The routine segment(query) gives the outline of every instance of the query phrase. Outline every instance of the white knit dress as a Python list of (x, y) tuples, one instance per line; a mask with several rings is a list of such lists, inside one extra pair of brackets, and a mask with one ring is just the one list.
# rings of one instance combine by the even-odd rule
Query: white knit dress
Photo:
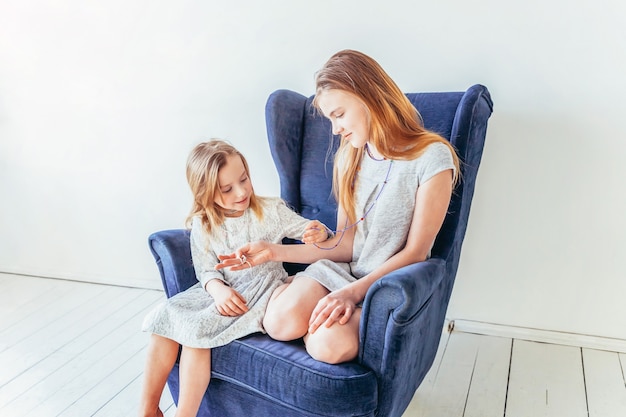
[[(303, 218), (288, 208), (282, 200), (277, 198), (263, 198), (264, 215), (262, 221), (249, 209), (239, 218), (226, 218), (224, 224), (210, 235), (203, 228), (199, 218), (193, 218), (190, 240), (193, 263), (199, 283), (167, 300), (149, 313), (144, 320), (142, 330), (174, 340), (183, 345), (196, 348), (211, 348), (224, 345), (238, 338), (257, 332), (264, 332), (262, 321), (269, 299), (274, 289), (284, 283), (287, 275), (280, 262), (269, 262), (240, 271), (221, 270), (217, 271), (213, 268), (218, 262), (217, 254), (231, 254), (240, 246), (251, 241), (262, 240), (278, 243), (285, 237), (300, 239), (309, 220)], [(211, 279), (220, 279), (236, 290), (246, 299), (249, 310), (241, 316), (231, 317), (221, 315), (216, 308), (213, 299), (204, 289), (204, 285)]]

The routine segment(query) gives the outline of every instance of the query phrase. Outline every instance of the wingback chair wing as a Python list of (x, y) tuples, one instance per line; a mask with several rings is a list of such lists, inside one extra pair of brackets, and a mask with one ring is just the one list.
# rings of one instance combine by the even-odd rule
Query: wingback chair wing
[[(476, 84), (463, 92), (409, 93), (407, 97), (420, 112), (426, 127), (439, 133), (454, 145), (461, 160), (461, 181), (455, 190), (445, 221), (433, 247), (430, 259), (397, 270), (383, 277), (372, 286), (365, 297), (360, 327), (360, 350), (357, 358), (349, 363), (330, 365), (313, 360), (306, 352), (302, 341), (284, 342), (275, 341), (263, 334), (254, 334), (212, 350), (212, 378), (198, 416), (271, 417), (308, 416), (369, 416), (392, 417), (401, 416), (432, 364), (436, 353), (458, 265), (486, 134), (487, 122), (492, 112), (492, 102), (487, 88)], [(269, 145), (280, 178), (281, 196), (297, 211), (307, 218), (315, 218), (334, 228), (336, 223), (336, 204), (331, 191), (333, 157), (338, 140), (332, 137), (330, 124), (311, 108), (312, 98), (287, 90), (278, 90), (270, 95), (266, 105), (266, 117)], [(156, 232), (149, 237), (150, 247), (160, 271), (166, 295), (170, 297), (197, 283), (191, 260), (188, 231), (178, 229)], [(168, 384), (174, 400), (178, 401), (179, 380), (177, 364), (169, 375)], [(302, 265), (285, 265), (292, 272)]]

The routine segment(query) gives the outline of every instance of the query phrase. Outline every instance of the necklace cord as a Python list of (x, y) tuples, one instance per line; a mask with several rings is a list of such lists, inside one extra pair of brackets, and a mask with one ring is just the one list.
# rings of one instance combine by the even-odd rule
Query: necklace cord
[(341, 234), (338, 241), (333, 246), (326, 248), (327, 247), (322, 247), (315, 243), (312, 244), (319, 249), (324, 250), (332, 250), (338, 247), (342, 240), (346, 231), (356, 226), (360, 223), (363, 222), (374, 206), (380, 197), (384, 189), (388, 182), (393, 162), (393, 160), (390, 160), (389, 167), (384, 180), (380, 189), (377, 194), (375, 199), (367, 209), (364, 213), (362, 217), (354, 223), (348, 226), (348, 219), (347, 219), (342, 229), (333, 231), (327, 227), (327, 229), (334, 235)]
[(376, 158), (372, 153), (367, 143), (365, 145), (365, 149), (368, 155), (372, 160), (380, 162), (385, 160), (387, 159), (383, 156), (382, 158)]

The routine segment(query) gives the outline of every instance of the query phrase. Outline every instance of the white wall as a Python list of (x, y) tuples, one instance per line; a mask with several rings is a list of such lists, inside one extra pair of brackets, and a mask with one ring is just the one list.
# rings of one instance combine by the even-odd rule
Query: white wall
[(193, 145), (211, 137), (226, 137), (248, 155), (257, 191), (263, 194), (278, 194), (278, 182), (266, 143), (263, 107), (270, 91), (285, 87), (311, 95), (314, 73), (333, 52), (345, 48), (360, 49), (377, 59), (406, 91), (462, 90), (477, 82), (489, 87), (495, 103), (459, 273), (449, 312), (449, 317), (626, 339), (625, 272), (617, 255), (626, 250), (626, 199), (623, 188), (626, 127), (622, 122), (626, 92), (625, 3), (608, 0), (498, 2), (494, 0), (421, 2), (392, 0), (384, 2), (362, 1), (164, 1), (4, 0), (0, 5), (0, 271), (159, 288), (158, 272), (147, 247), (147, 235), (160, 229), (181, 227), (191, 200), (183, 174), (186, 156)]

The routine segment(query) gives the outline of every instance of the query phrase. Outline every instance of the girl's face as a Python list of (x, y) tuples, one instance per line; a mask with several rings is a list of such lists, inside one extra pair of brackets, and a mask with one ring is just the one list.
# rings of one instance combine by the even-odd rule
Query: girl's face
[(331, 121), (333, 134), (337, 135), (341, 135), (342, 139), (347, 140), (354, 148), (361, 148), (369, 141), (369, 115), (367, 110), (365, 104), (354, 95), (342, 90), (331, 89), (319, 93), (317, 100), (318, 105), (324, 116)]
[(253, 191), (250, 179), (240, 156), (236, 155), (231, 155), (227, 157), (227, 163), (218, 171), (218, 185), (219, 193), (216, 194), (215, 203), (221, 207), (228, 216), (245, 210), (249, 207), (250, 201)]

